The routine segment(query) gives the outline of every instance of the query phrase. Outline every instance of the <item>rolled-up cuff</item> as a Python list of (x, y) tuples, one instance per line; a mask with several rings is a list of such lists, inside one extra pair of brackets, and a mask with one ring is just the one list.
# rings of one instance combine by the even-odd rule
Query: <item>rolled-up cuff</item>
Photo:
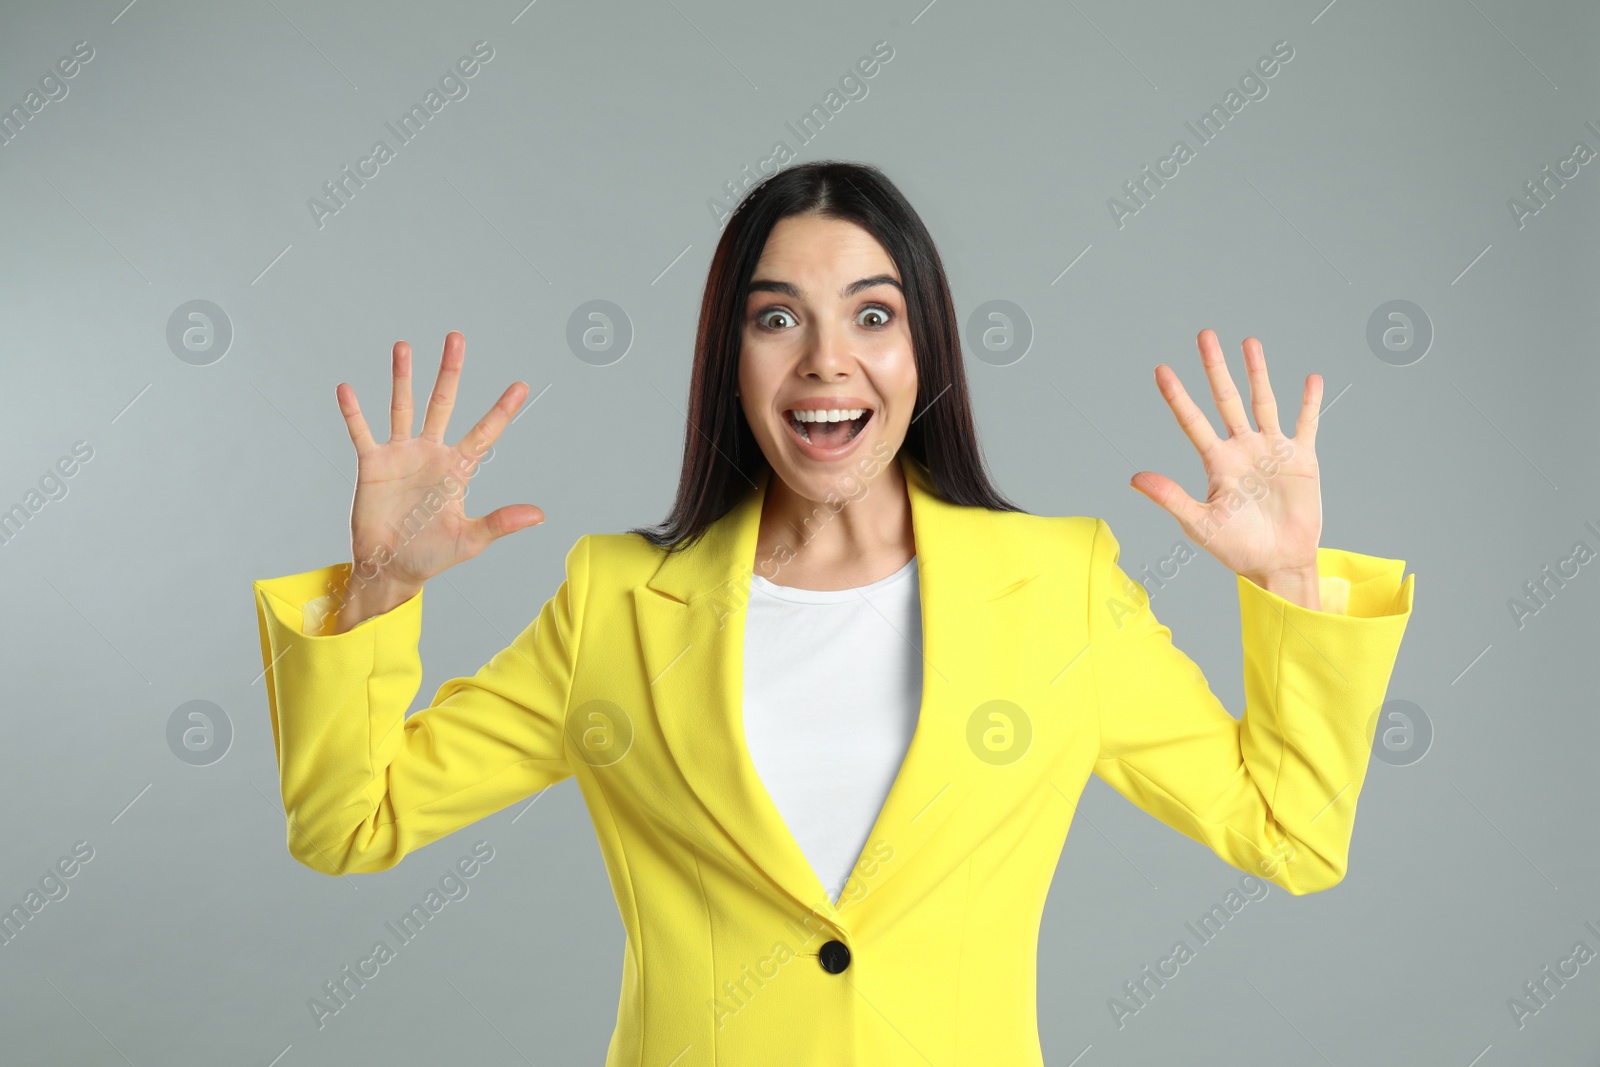
[[(1319, 594), (1322, 614), (1342, 615), (1354, 619), (1375, 619), (1408, 615), (1412, 607), (1414, 575), (1404, 578), (1405, 561), (1322, 547), (1318, 551)], [(1241, 602), (1265, 598), (1261, 605), (1275, 611), (1285, 608), (1314, 615), (1319, 613), (1269, 591), (1242, 575), (1236, 575)]]
[(343, 634), (333, 634), (329, 632), (345, 596), (352, 565), (346, 562), (289, 575), (253, 582), (264, 594), (276, 625), (312, 642), (336, 641), (378, 624), (385, 630), (398, 628), (409, 634), (420, 635), (421, 591), (387, 612), (372, 616)]

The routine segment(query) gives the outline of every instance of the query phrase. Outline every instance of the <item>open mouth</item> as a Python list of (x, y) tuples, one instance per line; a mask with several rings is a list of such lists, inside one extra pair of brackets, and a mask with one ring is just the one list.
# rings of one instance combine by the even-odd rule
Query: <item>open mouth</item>
[(786, 413), (787, 421), (792, 431), (803, 440), (818, 448), (829, 450), (840, 448), (847, 444), (860, 433), (872, 416), (872, 409), (854, 408), (839, 410), (791, 410)]

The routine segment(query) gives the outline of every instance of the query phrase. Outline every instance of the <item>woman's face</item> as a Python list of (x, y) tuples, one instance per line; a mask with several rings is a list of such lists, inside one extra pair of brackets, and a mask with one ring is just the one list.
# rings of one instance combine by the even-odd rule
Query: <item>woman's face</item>
[(899, 272), (882, 246), (862, 228), (848, 221), (807, 214), (783, 218), (771, 232), (755, 270), (744, 313), (738, 378), (741, 404), (754, 435), (776, 474), (800, 497), (825, 501), (846, 475), (860, 477), (859, 461), (878, 457), (875, 466), (899, 452), (910, 422), (917, 393), (917, 377)]

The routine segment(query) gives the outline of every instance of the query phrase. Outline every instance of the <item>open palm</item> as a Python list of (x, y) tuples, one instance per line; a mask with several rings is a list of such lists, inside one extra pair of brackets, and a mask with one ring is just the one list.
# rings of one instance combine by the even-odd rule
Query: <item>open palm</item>
[(1158, 387), (1204, 463), (1208, 483), (1206, 502), (1196, 501), (1171, 479), (1152, 472), (1137, 473), (1130, 483), (1176, 518), (1187, 536), (1208, 550), (1228, 568), (1263, 586), (1279, 576), (1314, 574), (1322, 523), (1319, 472), (1314, 449), (1323, 385), (1321, 375), (1308, 375), (1293, 439), (1282, 433), (1260, 342), (1248, 337), (1242, 346), (1251, 389), (1251, 406), (1258, 427), (1253, 430), (1214, 331), (1206, 328), (1197, 337), (1199, 352), (1228, 437), (1218, 437), (1208, 419), (1185, 391), (1175, 372), (1164, 364), (1155, 368)]
[(375, 595), (373, 600), (390, 602), (409, 596), (429, 578), (476, 555), (497, 538), (543, 521), (542, 509), (530, 504), (509, 504), (480, 517), (468, 517), (462, 507), (467, 482), (527, 394), (527, 384), (517, 381), (454, 447), (443, 440), (454, 404), (466, 345), (460, 331), (451, 331), (446, 337), (439, 370), (420, 434), (412, 437), (411, 348), (404, 340), (393, 345), (393, 381), (388, 442), (375, 441), (362, 415), (352, 387), (340, 382), (336, 394), (358, 457), (358, 475), (351, 517), (352, 549), (355, 573), (389, 595)]

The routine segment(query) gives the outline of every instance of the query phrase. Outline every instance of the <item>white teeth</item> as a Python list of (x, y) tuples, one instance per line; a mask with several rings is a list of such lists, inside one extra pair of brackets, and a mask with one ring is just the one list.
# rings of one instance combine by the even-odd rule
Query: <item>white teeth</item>
[(818, 422), (833, 422), (856, 419), (865, 413), (866, 409), (847, 409), (809, 410), (794, 410), (789, 412), (790, 416), (803, 423)]
[(787, 412), (788, 417), (794, 422), (798, 434), (809, 443), (811, 439), (807, 425), (816, 423), (849, 421), (861, 418), (869, 409), (830, 409), (826, 410), (808, 409), (797, 409)]

